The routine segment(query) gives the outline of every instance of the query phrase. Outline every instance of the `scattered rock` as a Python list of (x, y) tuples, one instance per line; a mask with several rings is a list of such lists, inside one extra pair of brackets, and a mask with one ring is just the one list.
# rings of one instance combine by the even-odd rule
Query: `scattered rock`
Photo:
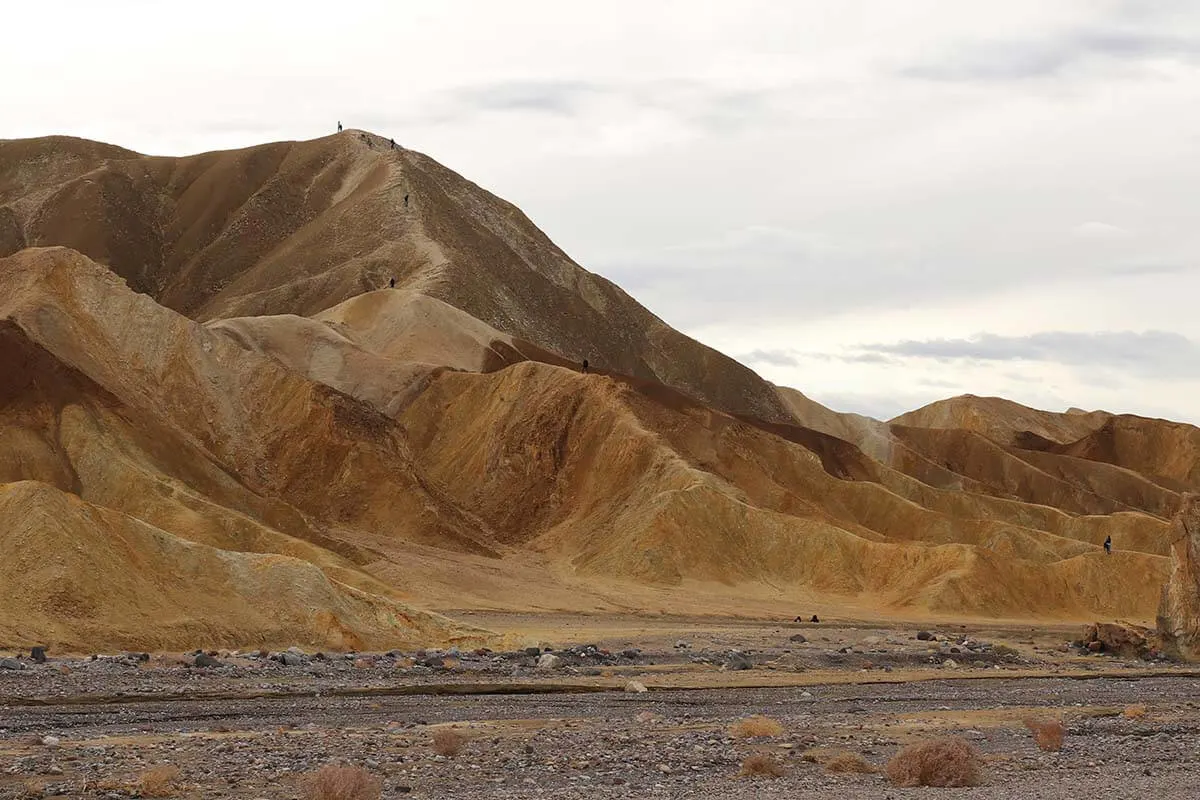
[(39, 647), (32, 647), (30, 657), (33, 662), (41, 664), (46, 662), (46, 648), (38, 646)]
[(729, 654), (722, 668), (728, 671), (734, 671), (749, 670), (753, 668), (753, 664), (749, 657), (742, 653), (738, 652)]
[(41, 744), (50, 748), (56, 748), (60, 745), (60, 740), (58, 737), (51, 735), (47, 735), (41, 739)]
[(808, 641), (806, 637), (802, 634), (797, 633), (789, 637), (789, 641), (802, 644)]
[(284, 665), (289, 667), (302, 666), (307, 663), (305, 658), (289, 650), (278, 654), (277, 660)]
[(648, 691), (646, 686), (640, 682), (631, 680), (625, 686), (624, 691), (628, 693), (644, 693)]
[[(1145, 657), (1149, 650), (1148, 629), (1139, 630), (1132, 626), (1114, 623), (1093, 623), (1085, 628), (1083, 638), (1090, 652), (1103, 652), (1129, 659)], [(1094, 644), (1100, 644), (1099, 649), (1093, 648)]]
[(916, 639), (923, 641), (936, 641), (936, 636), (932, 633), (925, 630), (920, 630), (916, 635)]
[(19, 660), (14, 658), (0, 658), (0, 669), (9, 670), (21, 670), (25, 669), (25, 664)]
[(956, 669), (960, 666), (955, 660), (951, 659), (945, 659), (942, 663), (942, 667), (949, 669)]
[(195, 667), (205, 668), (221, 666), (221, 662), (217, 659), (205, 653), (201, 653), (194, 658), (192, 665)]
[(528, 647), (524, 649), (524, 654), (529, 657), (536, 657), (540, 656), (542, 651), (540, 647)]
[(562, 659), (551, 653), (544, 653), (539, 657), (537, 664), (537, 669), (542, 670), (551, 670), (559, 668), (562, 663)]

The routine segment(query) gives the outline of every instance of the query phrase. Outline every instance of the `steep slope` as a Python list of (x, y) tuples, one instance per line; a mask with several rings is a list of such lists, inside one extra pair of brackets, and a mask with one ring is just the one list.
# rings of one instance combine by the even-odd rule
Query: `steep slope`
[[(491, 553), (478, 521), (424, 489), (395, 424), (349, 398), (312, 383), (131, 291), (112, 273), (70, 250), (29, 250), (0, 262), (0, 363), (5, 376), (0, 397), (0, 482), (38, 482), (120, 512), (172, 537), (217, 549), (213, 559), (237, 560), (232, 554), (270, 554), (304, 562), (324, 575), (323, 597), (343, 592), (360, 600), (331, 602), (330, 613), (305, 634), (305, 641), (343, 642), (337, 609), (393, 608), (398, 587), (383, 584), (361, 568), (376, 556), (340, 536), (339, 525), (434, 541), (441, 545)], [(368, 616), (346, 624), (357, 639), (405, 641), (454, 629), (448, 621), (410, 631)], [(78, 614), (57, 624), (64, 641), (87, 641), (101, 632)], [(55, 540), (37, 544), (33, 532), (10, 520), (5, 535), (23, 533), (29, 556), (54, 561)], [(43, 492), (14, 507), (25, 514), (30, 503), (58, 503)], [(190, 619), (188, 630), (200, 631), (209, 609)], [(313, 573), (293, 570), (293, 578), (313, 583)], [(11, 604), (2, 615), (23, 613), (21, 604)], [(299, 636), (299, 621), (285, 629)], [(238, 603), (244, 592), (225, 598)]]
[(82, 140), (57, 139), (0, 143), (0, 238), (6, 247), (63, 245), (94, 258), (164, 305), (199, 320), (284, 314), (313, 315), (395, 279), (399, 286), (442, 300), (495, 329), (579, 364), (585, 357), (600, 367), (668, 384), (723, 409), (782, 421), (790, 418), (772, 387), (746, 367), (672, 330), (613, 284), (578, 267), (516, 208), (417, 152), (389, 148), (385, 140), (358, 130), (334, 136), (181, 158), (152, 158)]

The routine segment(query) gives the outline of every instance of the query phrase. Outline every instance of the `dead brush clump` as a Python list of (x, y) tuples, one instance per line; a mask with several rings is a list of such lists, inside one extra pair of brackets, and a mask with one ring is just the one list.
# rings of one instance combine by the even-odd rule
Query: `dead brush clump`
[(975, 748), (963, 739), (955, 737), (945, 737), (911, 744), (901, 749), (888, 763), (885, 770), (887, 776), (894, 785), (901, 787), (929, 786), (934, 787), (967, 787), (980, 785), (982, 769), (981, 760)]
[(765, 753), (758, 753), (748, 756), (742, 763), (741, 768), (736, 777), (741, 778), (748, 777), (753, 778), (757, 777), (778, 778), (785, 775), (786, 771), (782, 763), (774, 757)]
[(877, 768), (869, 762), (860, 753), (844, 751), (832, 755), (829, 759), (824, 762), (824, 767), (827, 772), (835, 774), (874, 774), (878, 772)]
[(137, 793), (143, 797), (161, 798), (172, 797), (176, 794), (177, 786), (181, 773), (179, 768), (173, 765), (159, 765), (144, 772), (137, 778), (136, 785)]
[(380, 800), (382, 788), (381, 782), (368, 771), (360, 767), (348, 765), (327, 765), (305, 777), (303, 784), (306, 800)]
[(1030, 730), (1039, 749), (1048, 752), (1057, 752), (1062, 748), (1065, 731), (1063, 724), (1057, 720), (1041, 720), (1030, 717), (1023, 720), (1025, 727)]
[(780, 736), (784, 731), (783, 725), (777, 720), (760, 715), (756, 715), (739, 721), (733, 724), (728, 731), (733, 738), (766, 738)]
[(1122, 716), (1127, 719), (1140, 719), (1147, 714), (1147, 706), (1143, 704), (1134, 704), (1132, 705), (1127, 705), (1122, 712)]
[(441, 728), (434, 731), (431, 736), (433, 751), (439, 755), (449, 758), (457, 756), (461, 751), (466, 742), (466, 738), (460, 733), (451, 729)]

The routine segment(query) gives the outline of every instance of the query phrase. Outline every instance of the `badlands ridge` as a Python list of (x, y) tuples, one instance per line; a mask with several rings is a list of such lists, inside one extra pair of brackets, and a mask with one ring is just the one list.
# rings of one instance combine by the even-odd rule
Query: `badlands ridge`
[(180, 648), (200, 645), (370, 648), (487, 640), (488, 633), (436, 612), (467, 609), (872, 615), (1017, 619), (1153, 618), (1169, 567), (1173, 518), (1187, 491), (1200, 491), (1200, 429), (1175, 422), (1099, 412), (1046, 413), (994, 398), (959, 396), (885, 422), (834, 412), (669, 328), (615, 285), (579, 267), (516, 208), (421, 154), (358, 130), (329, 137), (179, 158), (148, 157), (108, 145), (62, 137), (0, 142), (0, 607), (0, 643), (68, 648)]

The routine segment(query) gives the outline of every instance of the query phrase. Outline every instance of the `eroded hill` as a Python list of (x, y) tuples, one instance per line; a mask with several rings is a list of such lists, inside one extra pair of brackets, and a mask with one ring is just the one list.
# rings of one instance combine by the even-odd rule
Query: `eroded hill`
[[(1197, 481), (1195, 427), (1101, 412), (1053, 414), (990, 398), (955, 398), (887, 422), (833, 412), (668, 328), (613, 285), (577, 266), (515, 208), (423, 156), (351, 130), (337, 137), (176, 159), (152, 158), (72, 138), (0, 143), (0, 248), (16, 253), (0, 264), (0, 550), (24, 559), (0, 578), (14, 602), (0, 613), (0, 634), (80, 646), (190, 646), (206, 643), (312, 643), (328, 647), (473, 639), (485, 635), (414, 607), (751, 611), (786, 614), (796, 604), (855, 613), (1028, 618), (1153, 617), (1171, 546), (1170, 519)], [(119, 593), (97, 592), (88, 562), (131, 583)], [(54, 564), (24, 591), (11, 590), (32, 564)]]

